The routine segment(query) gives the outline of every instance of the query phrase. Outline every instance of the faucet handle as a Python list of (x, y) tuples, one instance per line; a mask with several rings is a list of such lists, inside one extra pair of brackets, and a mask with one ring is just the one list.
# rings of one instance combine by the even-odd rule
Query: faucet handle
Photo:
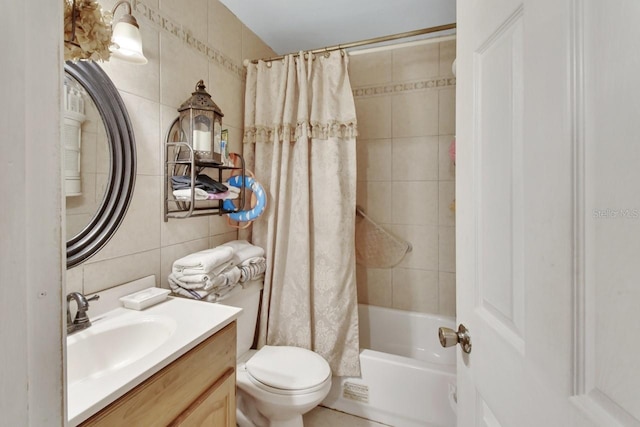
[(88, 311), (89, 307), (89, 301), (95, 301), (99, 299), (100, 295), (96, 294), (90, 297), (85, 297), (83, 294), (82, 303), (82, 308), (79, 307), (77, 312), (76, 315), (76, 319), (78, 319), (78, 315), (82, 312), (83, 317), (86, 318), (86, 311)]
[(97, 294), (96, 294), (88, 298), (81, 294), (82, 298), (82, 303), (78, 305), (78, 309), (75, 318), (74, 323), (89, 323), (90, 327), (90, 323), (86, 312), (89, 308), (89, 301), (94, 301), (99, 299), (101, 297)]
[(77, 292), (73, 292), (67, 295), (67, 301), (75, 300), (77, 304), (77, 310), (74, 321), (70, 323), (70, 311), (68, 306), (67, 309), (67, 317), (68, 331), (73, 331), (86, 328), (92, 325), (86, 313), (89, 308), (89, 304), (88, 301), (95, 301), (101, 297), (97, 294), (87, 298), (81, 293)]
[(100, 296), (99, 294), (96, 294), (90, 297), (86, 298), (86, 301), (92, 301), (99, 300)]

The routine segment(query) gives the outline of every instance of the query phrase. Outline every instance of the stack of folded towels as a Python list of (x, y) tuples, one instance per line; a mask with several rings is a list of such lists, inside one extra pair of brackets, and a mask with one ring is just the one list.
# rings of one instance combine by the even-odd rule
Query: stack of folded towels
[(235, 240), (216, 247), (191, 254), (177, 260), (173, 263), (172, 272), (168, 277), (170, 287), (175, 294), (191, 298), (213, 302), (224, 300), (241, 289), (243, 283), (262, 277), (266, 269), (265, 251), (260, 247), (253, 245), (245, 240)]

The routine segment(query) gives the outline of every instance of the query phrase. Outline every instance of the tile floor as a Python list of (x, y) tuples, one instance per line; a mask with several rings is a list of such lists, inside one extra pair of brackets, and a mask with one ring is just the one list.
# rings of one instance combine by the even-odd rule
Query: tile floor
[(382, 424), (341, 412), (324, 407), (319, 406), (303, 416), (304, 426), (307, 427), (380, 427), (387, 426), (386, 424)]

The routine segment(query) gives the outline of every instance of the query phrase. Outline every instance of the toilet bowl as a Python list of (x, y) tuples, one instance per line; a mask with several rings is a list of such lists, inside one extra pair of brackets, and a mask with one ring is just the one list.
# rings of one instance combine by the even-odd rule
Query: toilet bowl
[(317, 406), (329, 393), (331, 386), (331, 371), (328, 363), (323, 357), (309, 350), (297, 347), (285, 346), (264, 346), (258, 350), (250, 350), (256, 328), (260, 294), (262, 282), (245, 284), (244, 289), (222, 303), (242, 308), (243, 311), (237, 321), (238, 343), (236, 382), (237, 386), (237, 421), (239, 426), (276, 427), (303, 427), (302, 415)]
[[(301, 348), (282, 346), (266, 346), (258, 351), (249, 351), (237, 364), (237, 392), (241, 396), (239, 408), (256, 426), (285, 427), (303, 427), (302, 415), (317, 406), (327, 395), (331, 387), (331, 372), (327, 362), (318, 354)], [(262, 417), (256, 417), (247, 406), (252, 404)]]

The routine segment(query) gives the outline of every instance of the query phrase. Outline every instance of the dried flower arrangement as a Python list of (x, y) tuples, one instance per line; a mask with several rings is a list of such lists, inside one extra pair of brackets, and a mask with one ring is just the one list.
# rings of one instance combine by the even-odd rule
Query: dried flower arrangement
[(94, 0), (64, 0), (64, 60), (98, 60), (107, 61), (111, 54), (110, 50), (112, 30), (111, 23), (112, 18), (110, 12), (103, 13), (100, 5)]

